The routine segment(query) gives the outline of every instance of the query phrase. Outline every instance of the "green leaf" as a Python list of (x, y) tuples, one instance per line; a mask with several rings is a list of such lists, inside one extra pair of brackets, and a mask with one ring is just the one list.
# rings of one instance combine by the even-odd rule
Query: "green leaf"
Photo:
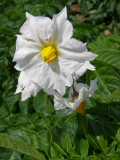
[(40, 160), (43, 159), (41, 160), (45, 160), (45, 158), (43, 154), (37, 151), (37, 150), (34, 146), (27, 143), (22, 140), (18, 140), (6, 134), (0, 133), (0, 146), (8, 148), (15, 150), (19, 152), (21, 152), (25, 154), (29, 155)]
[(71, 116), (70, 116), (64, 121), (62, 125), (62, 129), (64, 133), (65, 135), (65, 133), (69, 133), (71, 138), (74, 138), (75, 133), (77, 132), (78, 124), (77, 117), (76, 116), (76, 112), (75, 114), (71, 114)]
[(53, 142), (51, 142), (50, 147), (50, 153), (52, 158), (59, 158), (60, 155), (64, 155), (64, 156), (68, 157), (68, 156), (65, 152), (57, 143)]
[(89, 145), (88, 140), (81, 139), (79, 142), (79, 146), (81, 155), (84, 159), (85, 158), (88, 156)]
[(117, 153), (116, 151), (116, 153), (111, 155), (110, 158), (112, 160), (119, 160), (120, 158), (120, 152)]
[(96, 144), (99, 149), (106, 155), (106, 151), (108, 146), (108, 143), (106, 139), (106, 135), (104, 130), (103, 129), (101, 124), (99, 124), (101, 123), (95, 120), (90, 117), (87, 117), (88, 124), (89, 134), (89, 135), (91, 138)]
[[(94, 72), (88, 72), (87, 77), (88, 78), (87, 81), (91, 79), (94, 79), (97, 75), (98, 79), (98, 89), (94, 97), (95, 99), (99, 99), (99, 101), (103, 101), (106, 103), (108, 103), (116, 101), (120, 101), (120, 100), (119, 96), (116, 96), (114, 92), (119, 91), (120, 87), (120, 78), (119, 74), (120, 68), (120, 51), (119, 47), (118, 42), (120, 42), (120, 36), (116, 36), (112, 35), (106, 38), (103, 37), (103, 36), (97, 39), (98, 40), (94, 42), (90, 45), (91, 51), (99, 55), (98, 56), (94, 61), (93, 64), (96, 68), (96, 71)], [(117, 45), (116, 43), (117, 41)]]
[(73, 157), (69, 160), (83, 160), (81, 156), (79, 155), (76, 155), (72, 156)]
[(15, 104), (19, 99), (19, 95), (14, 95), (14, 93), (8, 93), (5, 98), (5, 101), (6, 105), (10, 112), (12, 111)]
[(104, 99), (104, 101), (108, 103), (109, 102), (112, 100), (112, 92), (113, 92), (120, 87), (120, 77), (118, 73), (117, 72), (116, 73), (114, 69), (108, 66), (103, 64), (100, 61), (98, 64), (97, 60), (96, 62), (94, 62), (95, 67), (96, 65), (96, 70), (93, 74), (93, 72), (87, 72), (87, 77), (89, 77), (89, 81), (91, 79), (95, 79), (96, 75), (98, 79), (98, 89), (94, 97), (97, 95), (99, 95), (99, 99)]
[[(120, 70), (120, 63), (119, 65), (120, 59), (120, 51), (118, 49), (114, 48), (113, 49), (111, 45), (111, 48), (103, 48), (105, 47), (101, 48), (103, 47), (98, 48), (93, 52), (96, 53), (99, 55), (96, 59), (96, 61), (100, 61), (101, 63), (106, 64), (112, 67), (116, 67), (115, 68)], [(113, 44), (113, 48), (115, 45), (116, 44)]]
[(67, 134), (63, 137), (62, 135), (61, 139), (61, 143), (63, 148), (67, 151), (70, 156), (73, 156), (74, 152), (74, 150), (71, 144), (69, 134)]
[(0, 121), (0, 132), (4, 131), (4, 130), (7, 126), (7, 125), (1, 118)]
[(94, 155), (90, 155), (92, 156), (88, 156), (85, 160), (102, 160), (100, 158)]
[(52, 145), (54, 145), (54, 147), (58, 149), (61, 154), (66, 156), (67, 158), (68, 156), (65, 152), (57, 143), (53, 142), (52, 141)]
[(109, 115), (112, 117), (113, 117), (114, 120), (118, 122), (120, 122), (120, 108), (116, 109), (111, 107), (109, 113), (110, 111)]
[(35, 132), (34, 131), (25, 129), (20, 129), (22, 130), (19, 130), (12, 132), (12, 136), (13, 136), (17, 139), (23, 140), (25, 142), (36, 147), (38, 149), (44, 151), (47, 155), (48, 146), (47, 142), (40, 136)]
[(106, 152), (108, 156), (110, 156), (115, 153), (116, 143), (114, 140), (109, 147)]
[(17, 152), (10, 149), (5, 148), (1, 147), (0, 148), (0, 160), (22, 160), (21, 155), (21, 154)]
[(0, 108), (0, 114), (1, 118), (6, 117), (8, 114), (8, 112), (5, 106), (3, 104)]
[(55, 113), (54, 112), (53, 102), (52, 104), (51, 100), (47, 94), (42, 91), (40, 91), (34, 99), (33, 102), (34, 107), (36, 112), (41, 114), (41, 116), (44, 115), (42, 116), (47, 116), (53, 114), (51, 113)]
[(119, 133), (120, 135), (119, 125), (113, 121), (109, 121), (105, 120), (103, 122), (103, 126), (105, 130), (105, 131), (107, 134), (107, 135), (113, 139), (119, 144), (120, 142)]
[(23, 159), (24, 160), (39, 160), (37, 159), (27, 155), (25, 155)]
[(29, 110), (30, 102), (29, 104), (29, 99), (25, 100), (27, 101), (20, 101), (19, 103), (22, 114), (23, 113), (27, 115)]

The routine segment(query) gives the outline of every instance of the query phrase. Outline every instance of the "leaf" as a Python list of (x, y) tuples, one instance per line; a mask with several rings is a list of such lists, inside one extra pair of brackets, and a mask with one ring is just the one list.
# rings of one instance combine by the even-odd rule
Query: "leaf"
[(6, 95), (5, 99), (5, 103), (10, 112), (12, 111), (15, 104), (19, 99), (19, 95), (14, 95), (14, 93), (10, 93), (10, 92)]
[(114, 140), (109, 147), (106, 152), (108, 156), (110, 156), (116, 152), (115, 150), (116, 146), (116, 142)]
[(120, 156), (120, 152), (117, 153), (116, 151), (116, 153), (111, 155), (110, 158), (112, 160), (119, 160)]
[[(110, 67), (115, 67), (115, 68), (120, 70), (120, 62), (119, 64), (120, 60), (120, 51), (118, 49), (112, 48), (112, 45), (111, 48), (102, 48), (102, 47), (97, 49), (97, 50), (94, 51), (94, 53), (97, 53), (99, 55), (96, 59), (96, 61), (100, 61), (105, 64), (112, 66)], [(113, 46), (114, 48), (114, 43)]]
[(73, 157), (69, 160), (83, 160), (81, 156), (79, 155), (76, 155), (72, 156)]
[(84, 160), (102, 160), (98, 157), (93, 155), (89, 156)]
[(29, 110), (30, 102), (29, 104), (29, 99), (25, 100), (27, 101), (20, 101), (19, 103), (22, 114), (23, 113), (27, 115)]
[(43, 154), (37, 151), (37, 149), (32, 145), (28, 144), (22, 140), (18, 140), (6, 134), (0, 133), (0, 146), (3, 147), (9, 148), (15, 150), (19, 152), (21, 152), (25, 154), (29, 155), (36, 158), (40, 160), (43, 159), (41, 160), (45, 160), (45, 158)]
[(99, 149), (106, 155), (106, 151), (108, 146), (108, 143), (106, 139), (106, 135), (104, 130), (103, 130), (102, 126), (99, 122), (95, 120), (90, 117), (90, 118), (87, 116), (88, 125), (89, 135), (93, 141), (94, 141)]
[(67, 153), (71, 156), (73, 156), (74, 152), (74, 150), (71, 144), (69, 134), (67, 134), (63, 137), (62, 135), (61, 140), (62, 147), (67, 151)]
[(62, 155), (61, 154), (67, 157), (68, 157), (68, 156), (62, 148), (56, 143), (52, 141), (50, 145), (50, 151), (52, 158), (58, 158), (58, 155)]
[[(89, 80), (94, 79), (95, 79), (96, 76), (98, 79), (98, 89), (96, 93), (97, 94), (98, 94), (100, 98), (101, 95), (101, 99), (105, 99), (103, 100), (107, 103), (111, 101), (112, 99), (112, 92), (113, 92), (120, 87), (120, 77), (118, 73), (116, 72), (115, 71), (113, 68), (109, 67), (108, 66), (103, 64), (100, 62), (101, 63), (95, 62), (94, 63), (95, 67), (96, 65), (96, 71), (94, 73), (90, 72), (87, 72), (87, 77), (89, 77)], [(104, 98), (105, 96), (106, 94), (106, 98)]]
[(56, 113), (60, 118), (68, 116), (74, 112), (74, 111), (68, 108), (61, 110), (57, 110)]
[(0, 108), (0, 114), (1, 118), (6, 117), (8, 114), (8, 112), (5, 106), (3, 104)]
[(108, 114), (112, 117), (113, 117), (114, 120), (120, 122), (120, 109), (119, 108), (117, 109), (111, 107), (110, 110), (110, 114)]
[(20, 129), (22, 130), (19, 130), (12, 132), (12, 136), (13, 136), (17, 139), (18, 139), (22, 140), (28, 144), (35, 146), (37, 149), (41, 150), (47, 154), (48, 146), (47, 142), (40, 136), (35, 132), (31, 130), (24, 129)]
[(23, 159), (24, 160), (39, 160), (37, 159), (27, 155), (25, 155)]
[(7, 125), (1, 118), (0, 121), (0, 132), (4, 131), (4, 130), (7, 126)]
[(40, 91), (34, 99), (33, 101), (33, 105), (35, 109), (36, 112), (41, 114), (41, 116), (44, 115), (42, 116), (47, 116), (52, 114), (53, 112), (54, 114), (54, 108), (52, 103), (48, 95), (45, 93), (41, 91)]
[(10, 75), (9, 74), (5, 61), (6, 63), (7, 59), (5, 55), (1, 56), (0, 57), (0, 76), (4, 75), (6, 76)]
[(6, 148), (0, 147), (0, 160), (22, 160), (21, 155), (21, 154), (17, 152)]
[(76, 114), (73, 114), (67, 118), (63, 123), (62, 126), (62, 131), (63, 129), (65, 135), (65, 133), (69, 133), (71, 138), (73, 138), (75, 134), (77, 131), (78, 126), (78, 122), (77, 119)]
[[(96, 71), (94, 72), (88, 72), (87, 78), (92, 79), (94, 79), (97, 75), (98, 79), (98, 89), (94, 97), (97, 99), (102, 100), (104, 100), (105, 103), (108, 103), (116, 101), (120, 101), (120, 99), (119, 97), (115, 95), (115, 91), (119, 91), (120, 87), (120, 78), (119, 74), (120, 66), (120, 50), (116, 43), (116, 42), (120, 42), (120, 36), (116, 36), (112, 35), (107, 38), (101, 37), (98, 38), (96, 42), (94, 42), (90, 45), (91, 51), (99, 55), (94, 61), (93, 64), (96, 68)], [(88, 82), (88, 79), (87, 80)]]
[(79, 146), (81, 155), (84, 159), (85, 158), (88, 156), (89, 145), (88, 140), (81, 139), (79, 142)]
[(104, 120), (103, 121), (103, 126), (105, 130), (105, 131), (109, 137), (111, 137), (113, 139), (119, 144), (120, 142), (119, 133), (120, 135), (119, 131), (120, 133), (119, 126), (119, 125), (113, 121), (107, 121), (106, 119)]

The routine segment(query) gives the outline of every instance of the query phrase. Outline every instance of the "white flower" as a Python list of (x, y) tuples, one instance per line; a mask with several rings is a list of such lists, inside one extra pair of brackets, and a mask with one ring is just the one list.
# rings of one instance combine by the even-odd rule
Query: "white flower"
[[(67, 12), (66, 7), (58, 14), (53, 16), (52, 21), (50, 18), (41, 16), (35, 17), (28, 13), (26, 15), (27, 20), (23, 25), (20, 30), (21, 35), (17, 35), (16, 50), (13, 61), (17, 63), (17, 69), (25, 73), (29, 80), (41, 88), (46, 89), (51, 89), (56, 90), (62, 95), (64, 95), (67, 86), (71, 86), (73, 82), (73, 78), (76, 79), (80, 77), (88, 69), (95, 70), (95, 67), (89, 63), (98, 55), (96, 55), (87, 51), (86, 44), (73, 38), (71, 38), (73, 33), (73, 27), (71, 23), (67, 19)], [(24, 84), (24, 82), (21, 78), (21, 86), (22, 84), (22, 80)]]
[(25, 73), (25, 72), (22, 71), (20, 74), (18, 81), (17, 89), (16, 90), (15, 94), (16, 94), (21, 92), (22, 94), (22, 101), (26, 100), (28, 98), (32, 96), (30, 95), (34, 96), (38, 95), (37, 94), (40, 90), (41, 89), (38, 85), (34, 83), (29, 79)]
[(76, 110), (79, 106), (82, 107), (83, 107), (83, 108), (80, 108), (78, 109), (82, 111), (80, 112), (84, 111), (84, 104), (84, 100), (88, 98), (92, 97), (92, 96), (97, 88), (97, 77), (96, 79), (91, 81), (90, 83), (90, 87), (87, 85), (82, 83), (78, 83), (78, 85), (75, 81), (73, 87), (71, 87), (69, 91), (69, 95), (68, 98), (64, 98), (59, 94), (56, 92), (53, 93), (53, 92), (50, 93), (49, 91), (49, 94), (54, 94), (54, 105), (56, 110), (64, 109), (64, 108), (68, 107), (74, 110)]

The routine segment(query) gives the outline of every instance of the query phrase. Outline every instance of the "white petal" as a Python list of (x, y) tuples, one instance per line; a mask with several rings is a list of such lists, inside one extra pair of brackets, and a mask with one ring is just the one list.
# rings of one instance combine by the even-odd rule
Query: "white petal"
[(73, 78), (76, 80), (85, 73), (87, 69), (90, 70), (94, 71), (95, 69), (95, 68), (92, 64), (91, 65), (89, 61), (85, 61), (85, 64), (84, 62), (82, 66), (77, 65), (80, 67), (77, 67), (73, 74)]
[(90, 84), (89, 93), (88, 91), (88, 96), (89, 98), (92, 97), (97, 88), (97, 83), (98, 79), (96, 78), (95, 80), (91, 80)]
[(22, 101), (26, 100), (28, 98), (32, 96), (30, 95), (36, 96), (37, 94), (41, 89), (38, 85), (34, 83), (29, 79), (25, 73), (26, 72), (21, 72), (19, 77), (18, 82), (17, 89), (15, 93), (16, 94), (21, 92), (22, 94)]
[(62, 96), (56, 93), (56, 97), (54, 94), (55, 98), (54, 99), (54, 104), (55, 110), (59, 110), (64, 109), (66, 108), (65, 99), (62, 98)]
[(53, 92), (54, 97), (55, 107), (57, 110), (66, 108), (67, 107), (72, 108), (70, 109), (76, 110), (77, 107), (86, 99), (91, 97), (91, 95), (92, 97), (94, 93), (97, 88), (97, 79), (93, 80), (92, 80), (90, 84), (90, 87), (87, 85), (83, 83), (78, 83), (78, 85), (75, 81), (74, 83), (74, 87), (76, 91), (77, 93), (78, 91), (79, 96), (78, 94), (78, 98), (75, 102), (71, 102), (71, 95), (73, 95), (73, 89), (71, 88), (69, 92), (70, 92), (69, 95), (70, 95), (70, 99), (68, 98), (63, 98), (62, 96), (55, 92)]
[(71, 60), (70, 58), (70, 60), (62, 58), (63, 57), (59, 57), (58, 60), (59, 66), (61, 73), (62, 74), (69, 75), (73, 75), (73, 78), (76, 79), (77, 79), (85, 73), (87, 69), (91, 70), (95, 70), (95, 67), (88, 62), (90, 61), (80, 62), (76, 60)]
[(91, 65), (89, 61), (93, 60), (97, 55), (93, 53), (87, 51), (86, 46), (86, 44), (84, 44), (81, 42), (72, 38), (73, 39), (70, 39), (61, 44), (62, 45), (58, 48), (59, 58), (58, 57), (60, 64), (61, 68), (64, 68), (61, 70), (67, 70), (67, 73), (72, 74), (74, 79), (77, 79), (85, 73), (87, 69), (91, 70), (95, 70), (95, 67), (92, 65)]
[(26, 39), (21, 35), (15, 35), (17, 36), (16, 45), (16, 51), (20, 50), (21, 49), (27, 48), (36, 50), (37, 51), (41, 51), (42, 49), (42, 44), (32, 41), (28, 39)]
[(77, 40), (73, 38), (69, 39), (66, 41), (58, 48), (58, 53), (59, 51), (62, 56), (63, 57), (67, 59), (70, 59), (75, 60), (81, 62), (94, 60), (97, 56), (96, 54), (92, 53), (87, 51), (86, 46), (86, 44), (84, 44), (80, 41)]
[(23, 37), (19, 35), (18, 34), (17, 39), (16, 45), (17, 45), (15, 54), (13, 60), (14, 61), (18, 63), (17, 65), (22, 69), (20, 70), (26, 70), (24, 69), (30, 68), (30, 66), (36, 63), (38, 63), (39, 60), (39, 63), (41, 59), (42, 61), (41, 55), (41, 51), (40, 47), (37, 43), (29, 41), (23, 38)]
[(60, 48), (70, 51), (74, 51), (75, 53), (79, 53), (87, 51), (86, 44), (87, 43), (84, 43), (74, 38), (69, 38), (71, 39), (68, 39), (62, 43), (59, 47)]
[(73, 32), (73, 27), (71, 23), (67, 20), (67, 11), (66, 7), (58, 14), (54, 15), (52, 21), (51, 25), (48, 30), (49, 36), (49, 40), (51, 41), (56, 40), (57, 42), (58, 47), (62, 42), (68, 39), (72, 36)]
[(46, 17), (42, 17), (42, 16), (35, 17), (30, 14), (26, 12), (26, 16), (27, 20), (26, 21), (21, 28), (20, 31), (25, 38), (30, 40), (32, 41), (43, 43), (44, 41), (48, 41), (47, 30), (47, 29), (51, 22), (50, 18)]
[(41, 64), (43, 65), (34, 68), (34, 67), (29, 70), (26, 70), (26, 72), (30, 79), (34, 82), (40, 85), (44, 89), (52, 89), (56, 90), (61, 94), (63, 95), (64, 94), (66, 89), (66, 85), (69, 86), (73, 85), (72, 84), (72, 80), (67, 77), (66, 77), (61, 74), (60, 73), (58, 69), (57, 68), (59, 66), (56, 66), (56, 70), (55, 69), (54, 71), (55, 67), (53, 68), (47, 63), (42, 62)]
[(78, 83), (77, 86), (74, 82), (74, 86), (78, 92), (79, 89), (79, 93), (78, 100), (75, 102), (73, 110), (74, 109), (75, 111), (77, 107), (86, 99), (92, 97), (97, 88), (97, 77), (96, 79), (91, 81), (90, 83), (90, 87), (87, 85), (82, 83)]

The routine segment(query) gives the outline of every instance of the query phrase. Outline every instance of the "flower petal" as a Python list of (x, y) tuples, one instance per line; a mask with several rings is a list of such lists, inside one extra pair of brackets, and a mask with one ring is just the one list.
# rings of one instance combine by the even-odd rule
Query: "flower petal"
[(71, 21), (70, 23), (67, 19), (67, 11), (66, 7), (58, 14), (54, 15), (52, 21), (51, 25), (48, 29), (49, 36), (49, 40), (52, 41), (56, 40), (57, 42), (58, 47), (62, 42), (70, 38), (71, 36), (72, 38), (73, 31), (73, 27), (71, 23)]
[(34, 83), (29, 79), (25, 73), (26, 72), (21, 72), (19, 77), (18, 82), (17, 89), (15, 93), (16, 94), (21, 92), (22, 94), (22, 101), (26, 100), (28, 98), (32, 96), (30, 95), (36, 96), (37, 94), (41, 89), (38, 85)]
[[(34, 67), (29, 70), (26, 70), (26, 73), (32, 81), (40, 85), (44, 89), (50, 89), (57, 90), (60, 94), (64, 95), (66, 88), (66, 86), (71, 86), (72, 84), (72, 77), (70, 80), (69, 78), (62, 75), (57, 67), (57, 65), (54, 67), (51, 66), (47, 63), (41, 62), (41, 66), (39, 66), (34, 68)], [(55, 68), (56, 66), (56, 70)]]
[(21, 69), (22, 70), (24, 69), (25, 71), (25, 67), (27, 69), (28, 67), (29, 69), (31, 65), (38, 62), (39, 61), (40, 63), (40, 59), (42, 60), (42, 58), (39, 57), (41, 57), (41, 52), (40, 48), (37, 43), (36, 43), (29, 41), (28, 41), (21, 36), (19, 35), (18, 34), (17, 39), (16, 45), (17, 45), (15, 54), (13, 60), (15, 62), (17, 62), (17, 64)]
[(35, 17), (30, 14), (27, 12), (26, 11), (26, 16), (27, 20), (26, 21), (22, 26), (20, 30), (20, 31), (25, 38), (30, 40), (33, 41), (40, 43), (42, 43), (46, 41), (48, 41), (47, 30), (47, 29), (51, 22), (51, 19), (47, 17), (43, 17), (41, 16)]
[(59, 110), (67, 108), (66, 107), (65, 99), (62, 98), (62, 96), (56, 93), (56, 95), (54, 99), (54, 104), (55, 110)]
[(90, 70), (94, 71), (95, 69), (95, 68), (92, 64), (91, 65), (89, 61), (85, 61), (85, 63), (84, 64), (80, 66), (81, 65), (77, 65), (80, 67), (76, 67), (76, 69), (73, 74), (73, 78), (76, 80), (80, 78), (79, 77), (83, 75), (86, 71), (87, 69)]
[(92, 97), (94, 93), (97, 88), (97, 84), (98, 78), (94, 79), (96, 80), (91, 80), (90, 85), (89, 91), (88, 94), (88, 98)]
[(78, 99), (74, 104), (73, 110), (74, 109), (75, 111), (77, 107), (86, 99), (92, 97), (97, 88), (97, 77), (95, 80), (91, 80), (90, 84), (90, 88), (88, 85), (81, 83), (76, 84), (78, 83), (74, 83), (74, 86), (77, 92), (79, 89), (79, 94)]
[(93, 60), (98, 56), (95, 54), (87, 51), (86, 46), (86, 44), (84, 44), (80, 41), (77, 40), (73, 38), (72, 38), (70, 39), (69, 39), (60, 45), (58, 49), (58, 52), (60, 52), (60, 54), (63, 58), (75, 60), (80, 61), (78, 62), (91, 61)]
[(67, 107), (72, 108), (70, 109), (76, 110), (76, 109), (86, 98), (90, 98), (94, 93), (97, 88), (97, 77), (96, 79), (91, 81), (90, 86), (90, 87), (87, 85), (82, 83), (78, 83), (78, 85), (75, 81), (74, 83), (74, 87), (77, 93), (78, 92), (79, 94), (77, 98), (76, 96), (77, 100), (74, 102), (71, 101), (71, 97), (73, 94), (73, 89), (71, 88), (69, 92), (69, 97), (67, 98), (63, 98), (62, 96), (55, 92), (53, 92), (54, 97), (55, 109), (60, 110), (58, 109), (63, 109)]

